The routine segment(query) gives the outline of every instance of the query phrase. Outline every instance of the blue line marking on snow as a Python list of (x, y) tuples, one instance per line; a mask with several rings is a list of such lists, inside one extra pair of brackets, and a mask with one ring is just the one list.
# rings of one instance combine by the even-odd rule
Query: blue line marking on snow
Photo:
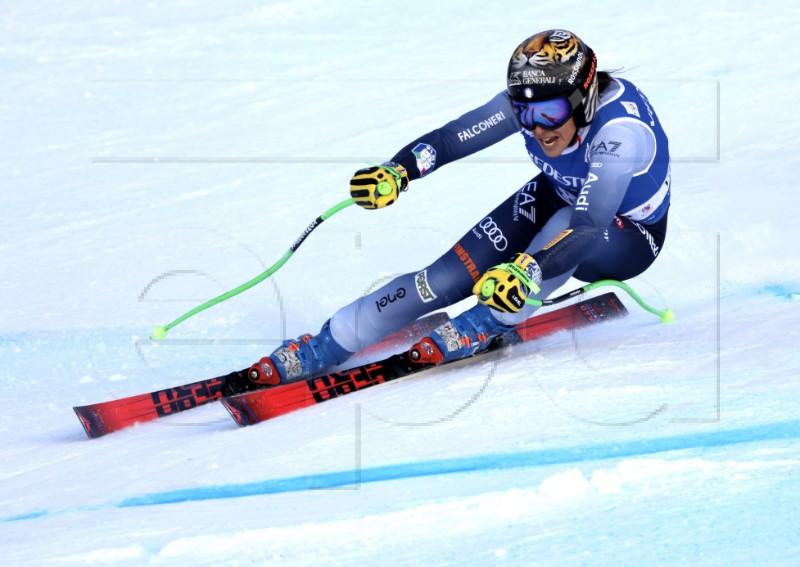
[(767, 293), (779, 297), (793, 301), (800, 300), (800, 292), (795, 291), (790, 289), (783, 285), (777, 284), (768, 284), (761, 289)]
[(355, 470), (333, 472), (239, 484), (185, 489), (151, 494), (126, 499), (116, 505), (121, 508), (275, 494), (322, 489), (353, 487), (363, 484), (438, 475), (575, 463), (638, 456), (678, 450), (719, 447), (729, 445), (762, 441), (800, 438), (800, 421), (788, 421), (737, 429), (651, 439), (631, 440), (605, 444), (558, 449), (545, 449), (506, 454), (494, 454), (448, 459), (425, 461)]
[(2, 519), (2, 522), (11, 522), (23, 520), (34, 519), (44, 517), (49, 515), (49, 511), (37, 511), (39, 512), (34, 512), (10, 517)]
[(56, 511), (39, 511), (0, 518), (0, 524), (54, 516), (65, 513), (84, 512), (115, 508), (124, 508), (296, 492), (320, 489), (355, 488), (362, 484), (440, 475), (576, 463), (641, 456), (680, 450), (711, 448), (755, 442), (800, 439), (800, 420), (794, 420), (727, 430), (644, 439), (639, 439), (567, 448), (544, 449), (504, 454), (493, 454), (416, 462), (403, 464), (260, 481), (251, 483), (205, 487), (153, 493), (116, 502)]

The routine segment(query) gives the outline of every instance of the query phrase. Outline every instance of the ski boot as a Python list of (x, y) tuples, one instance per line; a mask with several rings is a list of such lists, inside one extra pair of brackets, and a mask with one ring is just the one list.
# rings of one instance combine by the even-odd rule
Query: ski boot
[(486, 349), (494, 338), (508, 332), (513, 328), (497, 321), (490, 308), (481, 303), (440, 326), (429, 336), (416, 343), (409, 351), (409, 358), (415, 362), (437, 364), (467, 357)]
[(283, 383), (289, 383), (317, 376), (328, 368), (341, 363), (354, 353), (345, 350), (333, 339), (330, 329), (330, 320), (323, 325), (320, 333), (315, 336), (308, 334), (302, 336), (294, 340), (286, 340), (269, 356), (261, 359), (248, 370), (248, 377), (252, 382), (269, 386), (273, 386)]

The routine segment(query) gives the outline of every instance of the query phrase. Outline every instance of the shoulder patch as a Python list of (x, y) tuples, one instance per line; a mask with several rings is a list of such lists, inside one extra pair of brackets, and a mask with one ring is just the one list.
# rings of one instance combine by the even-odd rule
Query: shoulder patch
[(424, 143), (419, 143), (413, 148), (412, 153), (415, 155), (417, 168), (421, 176), (424, 176), (428, 173), (435, 167), (436, 157), (436, 150), (428, 144)]
[(635, 102), (627, 101), (621, 101), (621, 104), (625, 109), (629, 115), (633, 115), (637, 117), (637, 118), (641, 118), (638, 106)]

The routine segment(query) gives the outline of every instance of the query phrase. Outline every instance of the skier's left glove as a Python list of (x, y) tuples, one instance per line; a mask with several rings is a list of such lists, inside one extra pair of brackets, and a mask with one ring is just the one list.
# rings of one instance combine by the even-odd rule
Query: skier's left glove
[(517, 313), (523, 308), (529, 295), (538, 293), (540, 289), (538, 285), (542, 280), (541, 269), (533, 257), (526, 253), (518, 253), (514, 258), (513, 262), (499, 265), (489, 269), (475, 284), (472, 291), (478, 298), (479, 302), (499, 311)]
[(361, 169), (354, 174), (350, 183), (350, 193), (356, 204), (367, 209), (381, 208), (390, 205), (396, 201), (401, 191), (407, 190), (409, 179), (405, 166), (392, 162), (386, 162), (382, 164)]

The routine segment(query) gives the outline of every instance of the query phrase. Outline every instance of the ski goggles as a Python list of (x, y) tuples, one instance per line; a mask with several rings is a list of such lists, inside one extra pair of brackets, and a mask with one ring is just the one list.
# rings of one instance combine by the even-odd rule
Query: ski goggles
[(529, 130), (533, 130), (538, 125), (545, 129), (555, 129), (561, 126), (569, 119), (572, 114), (573, 110), (572, 106), (566, 97), (562, 97), (543, 101), (522, 101), (511, 99), (513, 109), (523, 127)]

